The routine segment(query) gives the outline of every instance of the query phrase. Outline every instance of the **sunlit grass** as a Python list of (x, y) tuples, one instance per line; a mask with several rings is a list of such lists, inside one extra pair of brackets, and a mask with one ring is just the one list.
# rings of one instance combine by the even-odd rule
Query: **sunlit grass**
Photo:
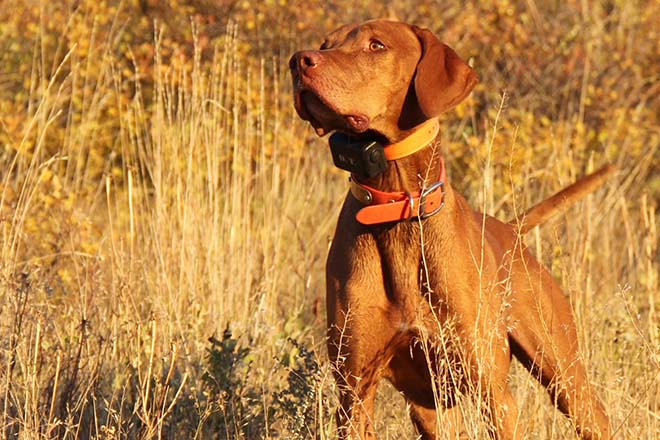
[[(117, 56), (124, 24), (97, 16), (88, 4), (78, 11), (53, 15), (52, 19), (15, 25), (8, 17), (0, 31), (8, 71), (0, 70), (0, 396), (2, 438), (230, 438), (293, 432), (294, 417), (280, 401), (298, 386), (287, 383), (287, 375), (305, 362), (291, 338), (314, 350), (320, 371), (311, 382), (314, 407), (316, 424), (302, 437), (331, 438), (334, 432), (335, 386), (325, 352), (324, 261), (346, 187), (346, 176), (333, 169), (324, 144), (293, 114), (286, 65), (287, 48), (278, 54), (246, 50), (248, 24), (231, 25), (210, 46), (202, 29), (192, 23), (188, 57), (176, 58), (167, 42), (168, 30), (157, 26), (151, 46), (122, 46), (131, 56)], [(660, 428), (660, 294), (658, 288), (658, 103), (651, 80), (659, 80), (658, 62), (641, 72), (623, 56), (633, 52), (657, 61), (660, 54), (638, 41), (652, 9), (624, 5), (603, 19), (585, 14), (585, 33), (551, 27), (554, 19), (529, 1), (529, 21), (498, 41), (485, 20), (481, 34), (473, 27), (464, 40), (448, 35), (467, 53), (486, 44), (509, 65), (499, 68), (489, 54), (474, 58), (482, 81), (474, 97), (443, 123), (451, 182), (476, 205), (504, 219), (555, 192), (598, 164), (611, 160), (622, 170), (612, 182), (563, 216), (525, 237), (539, 258), (548, 265), (572, 300), (588, 367), (620, 438), (656, 438)], [(531, 438), (574, 438), (569, 422), (552, 408), (546, 393), (515, 366), (512, 384)], [(384, 439), (410, 438), (412, 430), (403, 401), (391, 387), (382, 387), (376, 425)], [(519, 69), (528, 46), (542, 35), (576, 54), (543, 65), (542, 55), (530, 54), (529, 71)], [(464, 11), (451, 5), (444, 13), (458, 32), (488, 8), (477, 4)], [(210, 384), (229, 371), (241, 392), (229, 397)], [(603, 44), (620, 47), (620, 67), (605, 63)], [(35, 39), (13, 58), (21, 26)], [(220, 339), (228, 327), (233, 336), (225, 341), (226, 352), (207, 341), (213, 335)], [(222, 369), (224, 365), (243, 347), (248, 352), (231, 370)], [(508, 96), (494, 132), (502, 86)], [(313, 41), (288, 41), (288, 46), (319, 44), (320, 35)], [(477, 417), (470, 422), (474, 434), (484, 429)], [(51, 25), (61, 30), (61, 40), (53, 39)], [(584, 47), (592, 51), (586, 74)]]

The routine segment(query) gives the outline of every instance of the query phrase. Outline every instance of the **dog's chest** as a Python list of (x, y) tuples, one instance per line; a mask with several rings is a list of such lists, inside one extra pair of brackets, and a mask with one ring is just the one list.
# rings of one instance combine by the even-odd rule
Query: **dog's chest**
[(416, 221), (398, 224), (380, 231), (374, 234), (374, 242), (377, 249), (378, 259), (378, 270), (382, 275), (387, 294), (394, 304), (418, 313), (420, 305), (440, 302), (445, 295), (440, 286), (432, 281), (442, 277), (442, 267), (437, 260), (437, 242), (433, 243), (425, 235), (426, 230)]

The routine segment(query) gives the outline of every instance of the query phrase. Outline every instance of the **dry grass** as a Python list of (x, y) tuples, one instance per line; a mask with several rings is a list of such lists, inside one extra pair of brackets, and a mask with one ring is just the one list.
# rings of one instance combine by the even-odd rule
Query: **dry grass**
[[(0, 72), (0, 396), (2, 438), (277, 438), (331, 438), (334, 432), (335, 389), (324, 351), (324, 260), (346, 186), (344, 175), (332, 168), (326, 146), (293, 115), (285, 59), (291, 47), (316, 45), (325, 25), (365, 18), (378, 7), (329, 8), (319, 25), (301, 12), (301, 36), (251, 33), (251, 19), (228, 27), (209, 44), (203, 27), (193, 23), (187, 62), (175, 62), (164, 30), (158, 28), (146, 65), (140, 47), (118, 58), (115, 50), (127, 25), (96, 17), (91, 5), (63, 17), (65, 42), (49, 44), (46, 16), (24, 28), (36, 36), (21, 61)], [(476, 3), (446, 6), (396, 4), (398, 17), (447, 32), (446, 39), (472, 57), (483, 81), (473, 97), (444, 123), (452, 183), (476, 205), (504, 220), (564, 186), (595, 165), (609, 160), (622, 168), (617, 180), (583, 202), (563, 218), (527, 235), (526, 240), (561, 282), (573, 304), (588, 368), (610, 413), (619, 438), (660, 438), (660, 308), (658, 234), (660, 142), (658, 89), (660, 58), (653, 18), (660, 12), (657, 4), (567, 5), (559, 12), (532, 1), (495, 7)], [(512, 382), (532, 438), (574, 438), (568, 422), (552, 408), (545, 393), (516, 366)], [(379, 393), (377, 426), (383, 438), (412, 438), (403, 400), (388, 386)], [(18, 28), (0, 28), (4, 53), (20, 41)], [(496, 130), (493, 125), (504, 87), (509, 93)], [(95, 31), (74, 35), (74, 29), (100, 29), (108, 22), (107, 36)], [(276, 14), (283, 21), (297, 7), (294, 3)], [(25, 8), (43, 8), (45, 3), (25, 2)], [(283, 40), (276, 57), (269, 46)], [(565, 18), (579, 9), (579, 20)], [(474, 433), (484, 428), (474, 419)]]

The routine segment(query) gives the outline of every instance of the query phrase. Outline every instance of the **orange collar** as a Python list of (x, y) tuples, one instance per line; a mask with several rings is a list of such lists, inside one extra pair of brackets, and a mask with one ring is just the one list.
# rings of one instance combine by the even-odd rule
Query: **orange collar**
[(356, 218), (361, 224), (369, 225), (419, 218), (424, 219), (437, 213), (444, 204), (446, 173), (444, 160), (440, 158), (441, 169), (439, 179), (434, 183), (416, 193), (398, 192), (384, 192), (360, 183), (353, 177), (350, 181), (350, 189), (353, 196), (359, 201), (366, 206), (357, 213)]
[(435, 139), (439, 131), (440, 126), (437, 118), (432, 118), (419, 125), (415, 131), (407, 137), (396, 143), (385, 146), (384, 149), (385, 158), (389, 161), (400, 159), (409, 156), (426, 147)]

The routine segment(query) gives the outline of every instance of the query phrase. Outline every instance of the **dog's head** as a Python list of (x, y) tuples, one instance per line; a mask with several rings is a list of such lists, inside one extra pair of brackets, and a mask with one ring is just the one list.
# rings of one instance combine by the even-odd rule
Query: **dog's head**
[(453, 107), (467, 97), (477, 82), (477, 74), (450, 48), (441, 42), (428, 30), (399, 22), (376, 20), (357, 25), (346, 25), (328, 35), (319, 50), (299, 51), (292, 56), (289, 63), (292, 76), (295, 108), (302, 119), (309, 121), (320, 136), (337, 129), (356, 136), (372, 133), (382, 136), (392, 142), (403, 132)]

